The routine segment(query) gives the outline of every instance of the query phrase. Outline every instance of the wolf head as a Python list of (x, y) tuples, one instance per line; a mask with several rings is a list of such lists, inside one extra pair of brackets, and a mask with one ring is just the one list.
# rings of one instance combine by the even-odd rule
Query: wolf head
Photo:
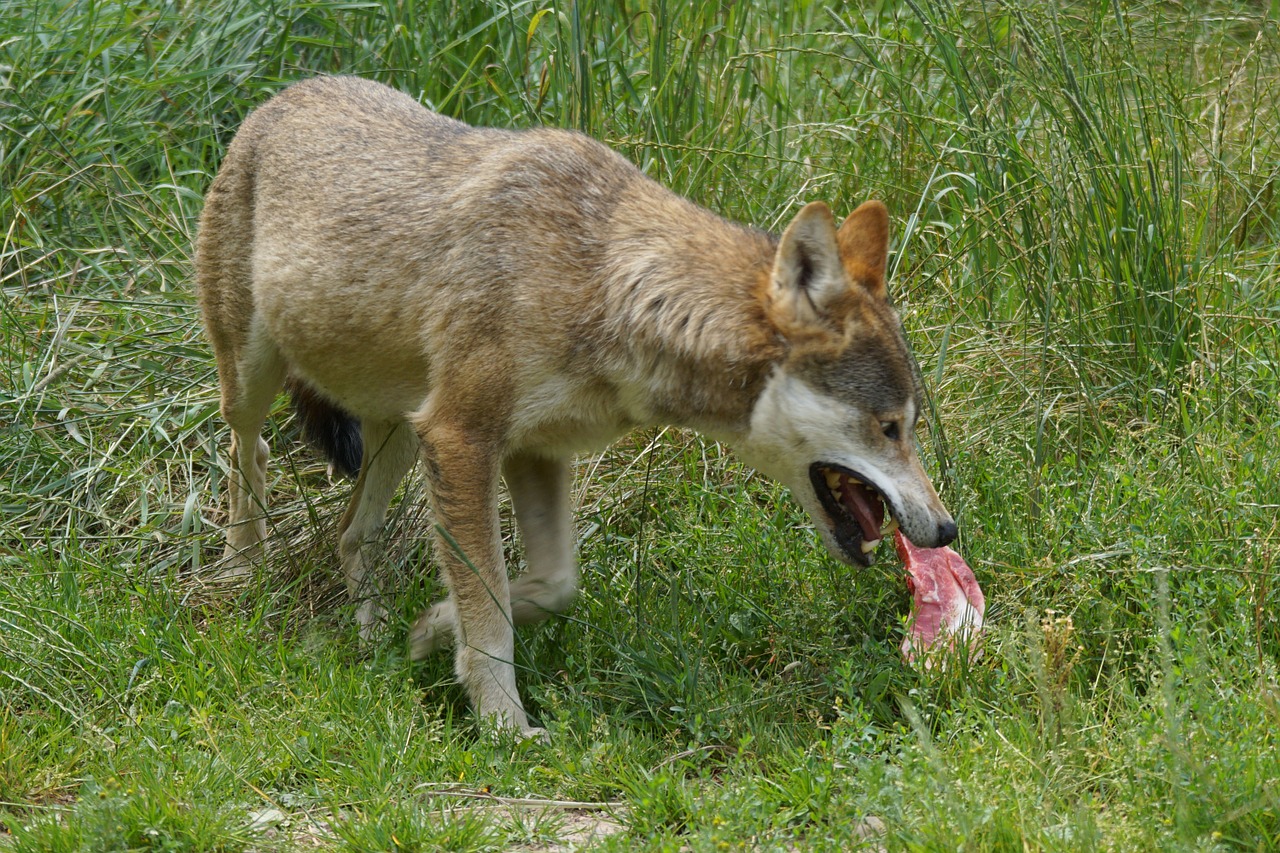
[(812, 518), (829, 550), (842, 561), (870, 566), (876, 546), (895, 521), (914, 544), (931, 549), (952, 541), (957, 528), (923, 469), (916, 451), (915, 427), (923, 406), (920, 379), (896, 313), (889, 303), (885, 283), (889, 222), (885, 206), (873, 201), (859, 206), (837, 230), (829, 207), (817, 201), (802, 209), (780, 238), (768, 284), (761, 296), (769, 319), (787, 343), (787, 355), (778, 363), (753, 407), (749, 431), (737, 449), (748, 463), (789, 487)]

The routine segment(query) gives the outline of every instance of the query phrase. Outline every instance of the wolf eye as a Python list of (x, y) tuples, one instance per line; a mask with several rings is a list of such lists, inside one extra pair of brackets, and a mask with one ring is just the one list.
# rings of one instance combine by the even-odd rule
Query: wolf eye
[(897, 421), (889, 421), (880, 423), (883, 434), (892, 441), (898, 441), (900, 438), (900, 429)]

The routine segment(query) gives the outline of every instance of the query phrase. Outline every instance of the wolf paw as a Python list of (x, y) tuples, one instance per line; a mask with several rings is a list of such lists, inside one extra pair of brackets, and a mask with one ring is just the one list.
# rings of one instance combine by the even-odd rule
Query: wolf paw
[(455, 614), (452, 604), (446, 600), (432, 606), (417, 619), (411, 627), (409, 636), (411, 660), (421, 660), (433, 653), (452, 644), (454, 637)]
[(526, 728), (520, 733), (519, 738), (520, 742), (532, 741), (541, 744), (550, 744), (551, 740), (550, 736), (545, 728), (532, 726)]
[(360, 640), (366, 642), (372, 639), (379, 630), (386, 624), (387, 616), (386, 610), (371, 599), (367, 599), (359, 605), (356, 614), (356, 619)]
[(260, 549), (249, 549), (243, 550), (227, 545), (221, 558), (211, 565), (201, 570), (198, 574), (199, 581), (208, 587), (233, 590), (248, 582), (254, 575), (255, 557), (260, 559)]
[[(516, 723), (506, 719), (500, 720), (489, 717), (479, 722), (481, 733), (493, 743), (503, 745), (513, 745), (518, 746), (530, 743), (547, 745), (553, 742), (546, 728), (530, 725), (526, 722)], [(519, 716), (524, 716), (522, 711)]]

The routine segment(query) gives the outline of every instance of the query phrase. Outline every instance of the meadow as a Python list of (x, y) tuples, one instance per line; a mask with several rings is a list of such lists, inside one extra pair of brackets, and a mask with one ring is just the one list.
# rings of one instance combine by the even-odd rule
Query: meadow
[[(0, 0), (0, 851), (571, 850), (1280, 850), (1280, 198), (1280, 5), (1273, 1), (884, 0), (863, 4), (552, 0)], [(283, 396), (270, 423), (271, 557), (245, 588), (211, 583), (225, 510), (227, 431), (218, 414), (215, 368), (192, 297), (191, 245), (204, 191), (244, 115), (290, 81), (322, 72), (368, 75), (475, 125), (572, 127), (607, 142), (660, 182), (729, 218), (777, 231), (806, 200), (826, 199), (841, 216), (867, 197), (883, 199), (893, 216), (890, 289), (930, 390), (921, 454), (961, 528), (958, 543), (987, 592), (989, 629), (982, 657), (921, 673), (899, 659), (909, 595), (893, 557), (860, 571), (833, 562), (794, 500), (710, 441), (678, 430), (645, 430), (580, 463), (576, 491), (584, 591), (570, 613), (516, 636), (525, 705), (551, 740), (513, 743), (476, 727), (445, 655), (416, 665), (407, 660), (406, 626), (442, 590), (430, 567), (431, 518), (413, 481), (393, 507), (383, 561), (398, 620), (381, 639), (361, 644), (336, 569), (334, 529), (350, 489), (299, 441)], [(504, 515), (509, 564), (519, 568), (521, 545)]]

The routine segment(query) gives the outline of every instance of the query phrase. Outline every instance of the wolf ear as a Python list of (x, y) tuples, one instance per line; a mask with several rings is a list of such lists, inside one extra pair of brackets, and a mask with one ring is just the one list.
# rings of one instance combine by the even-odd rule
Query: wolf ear
[(881, 299), (887, 298), (885, 279), (889, 233), (889, 220), (887, 210), (883, 203), (874, 200), (865, 202), (852, 212), (841, 225), (836, 235), (841, 260), (849, 276), (855, 284), (863, 287), (871, 296)]
[(833, 216), (827, 205), (821, 202), (812, 202), (801, 209), (783, 233), (776, 252), (771, 279), (770, 294), (772, 310), (788, 325), (812, 325), (827, 317), (830, 304), (848, 291)]

